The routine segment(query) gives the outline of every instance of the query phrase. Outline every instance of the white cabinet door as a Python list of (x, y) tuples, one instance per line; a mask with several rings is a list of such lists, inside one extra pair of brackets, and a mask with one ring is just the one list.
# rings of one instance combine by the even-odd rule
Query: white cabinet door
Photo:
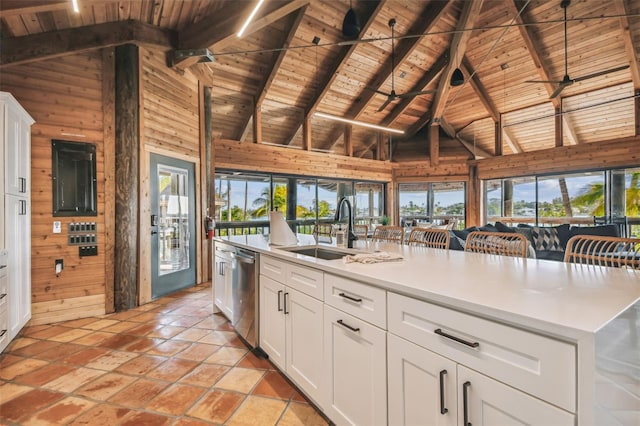
[(324, 387), (323, 383), (324, 375), (322, 369), (318, 367), (323, 365), (323, 303), (318, 300), (293, 289), (287, 287), (284, 293), (286, 325), (286, 370), (289, 375), (304, 391), (308, 396), (318, 403), (321, 404), (321, 391)]
[(214, 282), (213, 289), (213, 296), (214, 303), (222, 312), (224, 303), (226, 291), (225, 280), (225, 269), (227, 266), (225, 260), (219, 256), (214, 256), (214, 269), (213, 278)]
[(6, 225), (6, 232), (5, 237), (9, 250), (7, 266), (8, 290), (8, 305), (9, 339), (13, 339), (31, 317), (31, 287), (30, 218), (30, 207), (27, 199), (10, 195), (5, 195)]
[(264, 275), (260, 275), (260, 346), (274, 364), (285, 372), (286, 331), (284, 308), (283, 304), (285, 286)]
[(364, 321), (325, 305), (324, 318), (325, 328), (324, 332), (325, 372), (328, 382), (323, 407), (330, 419), (339, 425), (357, 425), (370, 426), (387, 424), (387, 391), (386, 350), (386, 332)]
[(392, 334), (388, 334), (387, 338), (388, 356), (388, 399), (389, 425), (400, 426), (426, 425), (439, 426), (455, 426), (457, 417), (456, 376), (456, 364), (452, 361), (416, 345)]
[(459, 392), (458, 405), (458, 418), (465, 424), (471, 424), (475, 426), (490, 425), (500, 425), (504, 426), (517, 425), (546, 426), (550, 425), (559, 426), (575, 424), (574, 415), (476, 372), (458, 364), (458, 388)]
[(30, 189), (30, 125), (26, 123), (19, 112), (15, 109), (5, 105), (4, 112), (4, 138), (5, 142), (4, 165), (6, 174), (5, 179), (5, 189), (7, 194), (25, 196), (29, 193)]

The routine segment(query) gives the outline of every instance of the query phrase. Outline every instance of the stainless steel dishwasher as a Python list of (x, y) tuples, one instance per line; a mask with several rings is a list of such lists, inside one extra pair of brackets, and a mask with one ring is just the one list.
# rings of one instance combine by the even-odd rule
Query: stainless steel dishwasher
[(231, 289), (232, 308), (231, 323), (240, 337), (256, 350), (259, 342), (259, 291), (258, 287), (259, 267), (259, 255), (255, 252), (235, 247), (231, 254), (233, 267), (233, 277)]

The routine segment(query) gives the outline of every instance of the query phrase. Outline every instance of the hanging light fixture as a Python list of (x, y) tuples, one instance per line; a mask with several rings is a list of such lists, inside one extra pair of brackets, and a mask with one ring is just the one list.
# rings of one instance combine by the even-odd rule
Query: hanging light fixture
[(361, 29), (358, 17), (355, 11), (352, 7), (350, 0), (350, 8), (346, 14), (344, 18), (342, 28), (342, 32), (345, 37), (357, 37), (359, 34)]
[(72, 0), (72, 6), (73, 10), (75, 13), (79, 13), (79, 9), (78, 0)]

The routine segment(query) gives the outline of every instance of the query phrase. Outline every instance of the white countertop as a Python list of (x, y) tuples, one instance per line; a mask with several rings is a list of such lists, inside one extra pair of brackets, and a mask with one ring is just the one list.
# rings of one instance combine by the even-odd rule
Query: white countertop
[[(276, 246), (270, 246), (263, 235), (245, 236), (217, 237), (216, 240), (295, 262), (403, 294), (485, 317), (497, 319), (527, 329), (551, 334), (576, 341), (596, 332), (633, 304), (640, 303), (640, 272), (627, 269), (585, 266), (553, 261), (519, 258), (406, 246), (391, 243), (355, 242), (354, 248), (367, 251), (379, 250), (401, 254), (404, 260), (372, 264), (346, 263), (342, 260), (322, 260), (286, 251)], [(308, 235), (298, 235), (299, 245), (315, 244), (313, 238)]]

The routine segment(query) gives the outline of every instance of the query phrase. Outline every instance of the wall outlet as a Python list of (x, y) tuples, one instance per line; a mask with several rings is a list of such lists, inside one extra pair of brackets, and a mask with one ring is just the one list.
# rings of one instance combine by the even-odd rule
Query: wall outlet
[(61, 233), (61, 221), (54, 221), (53, 224), (53, 233)]
[(55, 262), (55, 271), (56, 275), (59, 275), (62, 271), (64, 266), (63, 265), (63, 259), (56, 259)]

